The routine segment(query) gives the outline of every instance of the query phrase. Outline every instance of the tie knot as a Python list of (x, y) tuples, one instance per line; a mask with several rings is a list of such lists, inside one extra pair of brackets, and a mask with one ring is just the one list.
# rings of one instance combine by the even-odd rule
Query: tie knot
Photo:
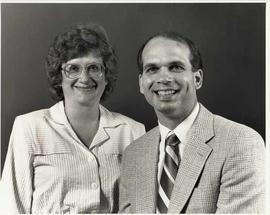
[(166, 145), (173, 146), (174, 147), (180, 143), (180, 141), (176, 135), (174, 134), (172, 134), (166, 138)]

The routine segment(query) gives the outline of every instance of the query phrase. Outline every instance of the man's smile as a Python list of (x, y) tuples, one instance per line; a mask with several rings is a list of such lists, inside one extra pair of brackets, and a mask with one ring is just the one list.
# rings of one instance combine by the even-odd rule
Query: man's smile
[(158, 95), (162, 96), (169, 95), (167, 96), (172, 95), (173, 95), (177, 93), (179, 91), (177, 90), (167, 89), (165, 90), (154, 90), (154, 94), (155, 93)]

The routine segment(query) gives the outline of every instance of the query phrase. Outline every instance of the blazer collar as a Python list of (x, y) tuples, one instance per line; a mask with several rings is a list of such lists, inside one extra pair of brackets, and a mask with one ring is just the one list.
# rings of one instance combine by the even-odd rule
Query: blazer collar
[(207, 110), (204, 106), (200, 104), (200, 109), (199, 113), (192, 126), (188, 134), (187, 140), (187, 144), (184, 150), (184, 154), (182, 158), (176, 179), (173, 192), (171, 198), (168, 213), (181, 213), (191, 194), (207, 160), (213, 149), (206, 143), (214, 136), (213, 114)]

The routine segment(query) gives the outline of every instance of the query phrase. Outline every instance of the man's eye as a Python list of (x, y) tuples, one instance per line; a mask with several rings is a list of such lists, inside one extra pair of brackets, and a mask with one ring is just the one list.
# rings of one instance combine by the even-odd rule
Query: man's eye
[(146, 69), (145, 72), (148, 73), (152, 74), (157, 72), (159, 68), (157, 67), (150, 67)]
[(185, 69), (181, 66), (176, 64), (171, 65), (169, 66), (169, 70), (173, 72), (181, 72)]

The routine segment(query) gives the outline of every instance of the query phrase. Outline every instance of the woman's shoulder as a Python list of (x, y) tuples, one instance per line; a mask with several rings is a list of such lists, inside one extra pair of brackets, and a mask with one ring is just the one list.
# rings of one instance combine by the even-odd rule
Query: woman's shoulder
[(48, 116), (49, 108), (43, 108), (45, 109), (41, 109), (33, 111), (23, 114), (17, 116), (16, 119), (17, 120), (22, 120), (26, 122), (32, 121), (30, 122), (38, 121), (42, 120), (47, 114)]
[(111, 112), (113, 116), (114, 115), (115, 118), (119, 118), (119, 119), (123, 120), (123, 122), (133, 125), (137, 125), (142, 126), (143, 124), (130, 117), (117, 112)]
[(139, 130), (145, 133), (145, 128), (144, 124), (141, 123), (130, 117), (117, 112), (110, 111), (106, 108), (103, 106), (101, 106), (101, 109), (103, 113), (103, 115), (106, 119), (106, 120), (111, 122), (115, 124), (122, 124), (127, 125), (131, 127), (131, 129)]
[(59, 116), (60, 114), (61, 116), (61, 111), (58, 110), (61, 105), (61, 103), (59, 102), (50, 107), (32, 111), (24, 114), (19, 115), (15, 118), (15, 122), (18, 121), (22, 121), (24, 125), (25, 124), (29, 124), (33, 126), (38, 125), (43, 123), (41, 122), (45, 122), (48, 120), (46, 119), (52, 118), (52, 115), (57, 112)]
[(143, 125), (143, 124), (130, 117), (120, 113), (116, 112), (110, 111), (106, 108), (103, 106), (101, 106), (102, 111), (107, 118), (110, 118), (110, 120), (121, 121), (119, 122), (123, 121), (121, 122), (125, 123), (139, 125)]
[(15, 118), (12, 129), (12, 134), (13, 132), (15, 136), (28, 137), (26, 138), (31, 137), (36, 134), (41, 130), (45, 130), (43, 128), (47, 126), (46, 123), (45, 116), (47, 115), (48, 109), (39, 109), (41, 110), (36, 110), (25, 114), (19, 115)]

